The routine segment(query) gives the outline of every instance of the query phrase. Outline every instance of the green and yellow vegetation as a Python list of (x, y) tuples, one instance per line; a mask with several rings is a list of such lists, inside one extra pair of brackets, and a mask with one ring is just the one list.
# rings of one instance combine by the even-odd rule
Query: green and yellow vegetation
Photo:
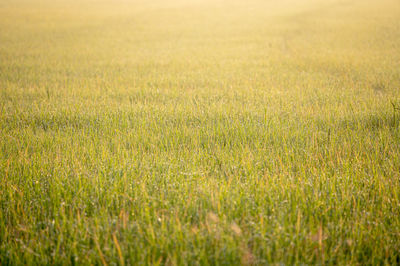
[(400, 264), (400, 2), (396, 0), (134, 0), (0, 0), (0, 264), (96, 264), (120, 265), (141, 264), (195, 265), (262, 264)]

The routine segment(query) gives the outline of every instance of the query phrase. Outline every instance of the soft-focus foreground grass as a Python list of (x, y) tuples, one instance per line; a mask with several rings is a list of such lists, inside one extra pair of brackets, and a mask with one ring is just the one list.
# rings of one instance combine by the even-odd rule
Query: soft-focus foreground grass
[(400, 110), (400, 59), (400, 4), (397, 0), (198, 1), (193, 0), (145, 1), (21, 1), (1, 0), (0, 8), (0, 264), (263, 264), (268, 263), (395, 264), (400, 262)]

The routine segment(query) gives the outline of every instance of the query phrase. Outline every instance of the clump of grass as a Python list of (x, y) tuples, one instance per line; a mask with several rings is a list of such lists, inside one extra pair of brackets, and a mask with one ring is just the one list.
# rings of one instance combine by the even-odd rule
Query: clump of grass
[(392, 101), (391, 100), (391, 104), (393, 109), (393, 123), (396, 128), (398, 121), (397, 123), (398, 119), (398, 113), (400, 110), (400, 105)]

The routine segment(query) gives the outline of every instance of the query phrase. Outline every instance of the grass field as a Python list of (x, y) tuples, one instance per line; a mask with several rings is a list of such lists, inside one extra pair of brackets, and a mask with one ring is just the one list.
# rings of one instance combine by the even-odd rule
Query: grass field
[(113, 0), (0, 0), (0, 265), (45, 264), (169, 265), (334, 264), (400, 264), (400, 2), (396, 0), (251, 0), (245, 1), (229, 0)]

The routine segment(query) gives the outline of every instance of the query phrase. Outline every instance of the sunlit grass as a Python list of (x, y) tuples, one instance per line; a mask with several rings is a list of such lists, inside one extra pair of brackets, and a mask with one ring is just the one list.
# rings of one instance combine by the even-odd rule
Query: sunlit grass
[(400, 258), (400, 6), (396, 0), (262, 1), (181, 1), (175, 0), (161, 1), (16, 1), (2, 0), (0, 7), (0, 264), (219, 264), (399, 264)]

